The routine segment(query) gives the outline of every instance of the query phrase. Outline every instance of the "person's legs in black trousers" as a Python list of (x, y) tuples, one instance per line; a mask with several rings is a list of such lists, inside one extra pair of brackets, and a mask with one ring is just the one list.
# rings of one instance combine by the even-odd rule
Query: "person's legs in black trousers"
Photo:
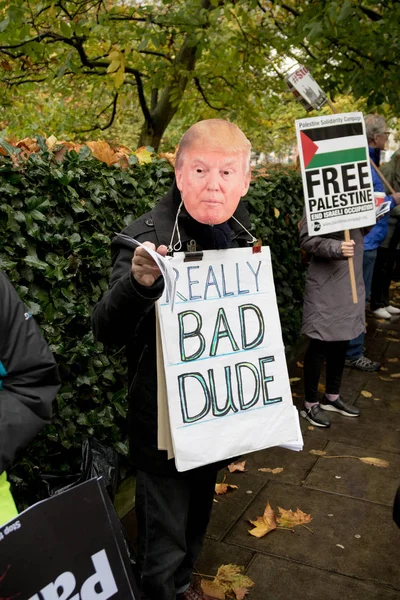
[(340, 396), (340, 389), (345, 362), (347, 348), (349, 341), (334, 341), (326, 343), (326, 390), (324, 394), (323, 399), (320, 405), (322, 409), (326, 411), (337, 412), (345, 416), (352, 417), (358, 417), (360, 413), (359, 409), (343, 401)]
[(387, 248), (378, 247), (377, 257), (374, 269), (372, 282), (370, 307), (372, 312), (389, 305), (389, 292), (392, 273), (391, 273), (389, 257), (390, 259), (390, 250)]
[[(305, 406), (304, 411), (301, 411), (301, 415), (314, 425), (321, 427), (330, 427), (330, 422), (326, 415), (320, 409), (337, 412), (346, 416), (359, 416), (359, 410), (345, 403), (341, 400), (339, 395), (340, 385), (342, 377), (348, 341), (342, 341), (326, 342), (321, 340), (311, 339), (304, 358), (304, 374)], [(327, 383), (325, 392), (323, 402), (319, 404), (318, 386), (323, 365), (326, 359), (326, 375)]]
[(138, 470), (136, 486), (136, 509), (138, 528), (138, 566), (140, 573), (140, 585), (144, 600), (176, 600), (177, 593), (184, 592), (189, 585), (194, 564), (200, 552), (211, 512), (217, 472), (213, 467), (205, 467), (196, 470), (184, 477), (165, 477)]
[(330, 420), (322, 411), (319, 404), (319, 397), (318, 386), (322, 370), (326, 355), (326, 342), (315, 339), (310, 339), (309, 345), (304, 356), (304, 367), (303, 371), (304, 379), (305, 402), (304, 407), (300, 414), (312, 424), (318, 427), (330, 427)]

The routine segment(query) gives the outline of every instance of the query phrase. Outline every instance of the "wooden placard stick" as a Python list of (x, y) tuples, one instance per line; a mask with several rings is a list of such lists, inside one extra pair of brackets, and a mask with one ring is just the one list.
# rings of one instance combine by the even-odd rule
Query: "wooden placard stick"
[(392, 186), (387, 180), (384, 176), (383, 174), (373, 160), (370, 157), (370, 162), (372, 166), (375, 170), (383, 182), (390, 191), (392, 195), (393, 194), (396, 192)]
[[(349, 257), (348, 262), (350, 278), (351, 287), (353, 303), (356, 304), (358, 303), (358, 298), (356, 282), (355, 275), (354, 266), (354, 262), (353, 257)], [(328, 104), (333, 113), (337, 114), (338, 112), (335, 107), (331, 100), (328, 97)], [(350, 234), (350, 230), (345, 230), (344, 233), (345, 241), (347, 242), (351, 240)]]

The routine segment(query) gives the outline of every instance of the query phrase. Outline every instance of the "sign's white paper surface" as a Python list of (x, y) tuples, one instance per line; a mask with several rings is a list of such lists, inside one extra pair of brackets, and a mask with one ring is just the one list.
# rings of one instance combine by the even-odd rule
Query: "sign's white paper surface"
[(176, 254), (170, 262), (177, 275), (175, 308), (172, 314), (165, 294), (159, 301), (159, 309), (170, 422), (177, 470), (183, 471), (271, 446), (287, 444), (299, 449), (302, 445), (297, 412), (293, 407), (274, 286), (269, 248), (263, 247), (261, 253), (253, 254), (252, 248), (206, 251), (200, 261), (184, 263), (184, 253)]

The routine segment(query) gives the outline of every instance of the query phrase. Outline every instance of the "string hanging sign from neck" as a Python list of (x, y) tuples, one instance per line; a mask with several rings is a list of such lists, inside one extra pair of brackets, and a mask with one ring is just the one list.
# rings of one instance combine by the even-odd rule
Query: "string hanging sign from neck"
[[(176, 215), (173, 229), (170, 241), (168, 248), (168, 253), (172, 254), (174, 251), (178, 252), (182, 249), (182, 245), (180, 233), (178, 220), (180, 215), (183, 204), (183, 200), (181, 200)], [(176, 232), (178, 239), (174, 245), (173, 243)]]

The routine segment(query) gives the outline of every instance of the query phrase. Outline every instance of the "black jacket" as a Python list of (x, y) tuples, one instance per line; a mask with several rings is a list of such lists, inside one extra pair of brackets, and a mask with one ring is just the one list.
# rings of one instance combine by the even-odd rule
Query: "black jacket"
[(53, 401), (60, 386), (58, 371), (53, 356), (34, 321), (5, 275), (0, 272), (0, 473), (8, 468), (18, 450), (23, 449), (51, 418)]
[[(129, 412), (128, 420), (131, 456), (137, 468), (153, 473), (177, 476), (174, 460), (167, 460), (167, 452), (158, 450), (157, 445), (157, 374), (156, 369), (155, 302), (161, 297), (164, 285), (161, 276), (153, 286), (147, 288), (138, 284), (131, 274), (131, 265), (134, 249), (121, 238), (115, 237), (111, 245), (113, 268), (108, 290), (95, 308), (92, 319), (94, 334), (97, 339), (107, 345), (125, 345), (127, 353), (129, 386), (128, 390)], [(157, 246), (164, 245), (169, 246), (181, 197), (175, 183), (163, 199), (158, 202), (154, 209), (137, 220), (122, 232), (142, 242), (149, 241)], [(216, 248), (210, 236), (211, 228), (198, 224), (183, 210), (179, 218), (179, 228), (182, 244), (182, 251), (186, 251), (188, 243), (195, 238), (197, 250)], [(251, 241), (250, 236), (234, 219), (230, 219), (230, 247), (248, 246)], [(234, 215), (246, 229), (250, 228), (249, 215), (241, 201)], [(175, 235), (174, 242), (178, 241)]]

